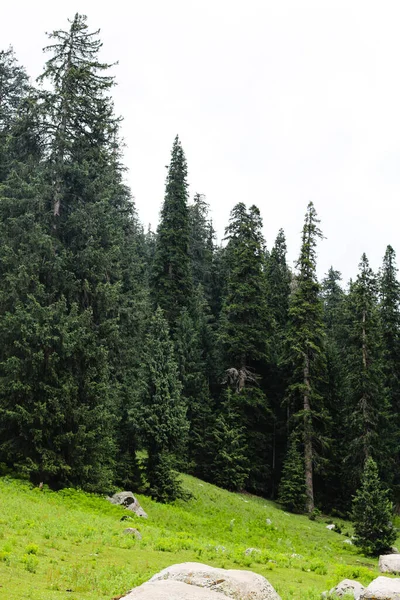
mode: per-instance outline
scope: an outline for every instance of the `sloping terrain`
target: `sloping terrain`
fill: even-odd
[[[66,490],[57,493],[46,490],[33,489],[28,483],[6,477],[0,479],[0,598],[18,600],[109,600],[126,592],[166,566],[179,562],[196,561],[220,567],[250,569],[265,576],[285,600],[316,600],[322,591],[328,589],[345,577],[356,579],[367,585],[377,574],[377,561],[363,556],[354,547],[346,542],[349,538],[326,528],[326,520],[310,521],[307,517],[285,513],[275,504],[253,496],[228,492],[189,476],[183,476],[184,487],[194,495],[188,502],[178,501],[171,505],[159,505],[144,496],[137,496],[150,518],[143,520],[122,508],[111,505],[103,498],[73,490]],[[136,527],[142,535],[141,541],[123,533],[126,527]],[[351,534],[350,525],[341,522],[342,532]],[[248,548],[256,549],[246,555]]]

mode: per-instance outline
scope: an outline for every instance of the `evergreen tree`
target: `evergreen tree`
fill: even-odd
[[[190,228],[189,247],[189,254],[192,266],[192,276],[194,287],[201,285],[204,291],[205,296],[209,302],[212,297],[212,278],[214,243],[214,239],[215,235],[209,215],[209,206],[203,194],[196,194],[194,198],[193,204],[189,205],[189,224]]]
[[[246,432],[246,439],[251,468],[249,475],[248,488],[264,494],[268,484],[270,457],[270,439],[267,433],[270,429],[271,413],[264,391],[258,385],[259,374],[265,366],[268,357],[267,350],[270,321],[266,300],[266,284],[264,268],[264,243],[261,230],[262,224],[259,209],[253,205],[248,211],[243,203],[234,206],[231,216],[231,221],[226,231],[229,242],[226,251],[225,263],[227,268],[226,289],[220,318],[219,337],[221,343],[223,362],[227,375],[227,382],[235,392],[233,399]]]
[[[397,532],[392,522],[393,514],[393,508],[388,496],[388,491],[383,489],[379,477],[377,465],[370,456],[365,462],[364,470],[362,475],[361,484],[353,500],[353,518],[355,538],[355,544],[360,547],[367,554],[376,556],[390,552],[391,548],[397,537]]]
[[[299,271],[296,280],[296,287],[290,299],[288,332],[287,341],[289,362],[293,369],[293,380],[288,390],[295,413],[295,417],[302,420],[302,431],[304,448],[306,492],[307,497],[306,510],[311,513],[314,508],[313,470],[316,457],[316,440],[324,440],[321,428],[325,420],[324,410],[320,390],[325,368],[323,321],[322,304],[320,297],[320,288],[316,274],[316,247],[318,239],[323,237],[318,225],[319,221],[314,206],[310,203],[307,209],[302,237],[302,244],[297,266]]]
[[[230,224],[226,230],[227,237],[229,241],[227,251],[227,287],[221,314],[220,337],[227,367],[233,367],[238,370],[253,369],[267,359],[267,344],[266,335],[269,324],[269,317],[265,295],[266,291],[263,256],[263,249],[264,243],[261,230],[262,222],[258,208],[253,206],[247,211],[244,204],[240,203],[233,208],[231,215]],[[245,380],[241,379],[239,385],[239,392],[243,387]]]
[[[283,401],[288,378],[288,370],[285,361],[285,343],[288,316],[291,276],[286,260],[287,249],[285,235],[282,228],[278,234],[270,254],[266,261],[266,288],[268,308],[271,315],[272,323],[269,347],[269,363],[264,376],[264,386],[270,401],[273,414],[272,429],[271,488],[271,496],[274,497],[281,467],[286,452],[287,442],[287,417]]]
[[[147,469],[147,477],[152,497],[159,501],[164,502],[172,501],[182,493],[180,483],[172,469],[174,465],[174,453],[178,452],[181,445],[185,442],[188,430],[185,402],[181,395],[181,387],[178,374],[178,366],[175,360],[173,343],[169,335],[168,324],[163,315],[163,311],[159,307],[151,320],[144,351],[142,373],[143,388],[140,393],[136,412],[133,416],[135,420],[139,419],[141,434],[148,454]]]
[[[16,161],[23,159],[28,161],[34,147],[37,154],[39,147],[36,128],[32,115],[36,106],[33,90],[29,84],[29,80],[25,71],[17,62],[13,49],[9,47],[8,51],[0,51],[0,88],[1,92],[0,103],[0,182],[4,182]],[[27,123],[28,117],[30,122],[28,128]]]
[[[281,337],[287,324],[289,304],[291,274],[286,261],[287,246],[284,231],[280,229],[267,262],[266,275],[268,284],[267,291],[268,304],[276,327]]]
[[[208,440],[208,447],[207,449],[210,454],[211,466],[209,479],[218,486],[231,490],[238,491],[244,488],[249,474],[249,467],[248,450],[246,440],[246,432],[241,423],[240,413],[235,410],[235,404],[232,400],[232,392],[228,389],[225,395]]]
[[[393,440],[389,418],[389,407],[384,379],[381,325],[379,315],[377,293],[377,280],[369,265],[367,257],[363,254],[359,268],[359,273],[355,282],[351,285],[347,303],[346,317],[347,323],[346,370],[347,399],[346,403],[347,419],[347,470],[353,482],[360,481],[361,474],[360,465],[371,456],[383,466],[386,465],[385,479],[389,480],[390,462]]]
[[[189,306],[192,290],[191,267],[189,253],[189,218],[187,202],[187,168],[186,159],[180,141],[177,135],[173,145],[166,183],[166,192],[157,234],[157,239],[154,259],[152,281],[152,290],[155,303],[163,309],[170,325],[174,330],[176,321],[183,308]]]
[[[142,306],[141,267],[137,259],[138,227],[129,192],[123,184],[118,145],[118,120],[113,114],[112,102],[107,93],[114,79],[102,73],[109,67],[96,59],[101,46],[96,33],[89,33],[85,17],[76,14],[68,31],[55,31],[50,37],[56,42],[46,50],[53,54],[46,65],[42,79],[48,81],[41,102],[41,135],[46,141],[46,153],[37,170],[27,163],[20,172],[15,169],[3,189],[1,254],[3,282],[13,278],[13,299],[4,284],[0,292],[4,309],[0,326],[7,341],[1,351],[2,387],[0,391],[0,406],[2,413],[1,451],[8,463],[20,464],[31,477],[55,485],[79,485],[87,489],[109,490],[115,475],[115,429],[127,396],[132,396],[132,376],[138,363],[137,323],[143,320]],[[14,276],[21,252],[25,252],[20,273]],[[10,368],[19,361],[18,369]]]
[[[280,482],[278,500],[286,510],[291,512],[300,513],[304,511],[306,504],[306,492],[304,466],[304,460],[298,448],[298,442],[296,433],[292,433],[288,450],[282,471],[282,477]]]
[[[330,417],[329,428],[329,437],[332,441],[327,449],[325,469],[317,478],[317,485],[319,489],[319,496],[325,508],[329,509],[342,507],[346,504],[348,495],[346,488],[343,484],[346,479],[343,467],[346,451],[343,441],[343,425],[345,418],[345,406],[343,401],[346,392],[345,383],[345,357],[346,339],[343,316],[346,298],[340,283],[342,275],[331,267],[322,282],[322,297],[324,309],[323,313],[326,336],[325,342],[326,364],[326,377],[324,387],[324,395],[325,405]]]
[[[212,402],[210,395],[209,378],[212,374],[214,367],[211,367],[213,334],[207,318],[207,307],[201,286],[196,290],[194,298],[196,301],[192,307],[193,319],[190,315],[188,310],[184,309],[177,322],[175,337],[175,346],[179,369],[179,374],[182,385],[182,396],[188,409],[187,415],[190,426],[188,438],[188,454],[184,457],[186,469],[199,476],[206,478],[209,467],[208,458],[209,454],[206,448],[206,439],[213,419]]]

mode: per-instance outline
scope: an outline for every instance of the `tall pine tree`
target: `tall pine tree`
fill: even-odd
[[[347,325],[346,370],[347,399],[346,404],[347,420],[347,472],[352,475],[349,485],[353,485],[360,481],[362,470],[361,465],[370,457],[375,459],[387,481],[390,477],[390,459],[393,439],[389,417],[389,404],[385,384],[383,364],[382,332],[378,306],[378,296],[377,279],[369,265],[367,257],[363,253],[357,278],[351,285],[347,303],[346,317]]]
[[[320,391],[325,369],[324,338],[322,304],[320,297],[320,286],[317,279],[316,270],[317,253],[316,248],[318,240],[322,235],[314,205],[310,203],[307,209],[303,230],[301,251],[297,264],[298,272],[295,289],[290,299],[288,332],[287,339],[289,361],[293,369],[293,379],[287,393],[292,400],[292,409],[303,439],[304,449],[306,493],[306,510],[311,513],[314,508],[314,487],[313,474],[316,457],[316,441],[322,439],[320,425],[324,420],[324,409]]]
[[[170,338],[168,325],[162,310],[158,308],[151,320],[144,350],[142,372],[141,377],[143,385],[138,398],[137,408],[132,414],[135,421],[139,419],[141,435],[148,453],[147,468],[147,477],[152,497],[161,502],[167,502],[173,500],[181,494],[181,486],[173,469],[179,448],[185,442],[188,430],[188,422],[186,418],[187,407],[184,399],[181,394],[182,387],[179,380],[177,363],[175,359],[173,343]]]
[[[192,292],[191,264],[189,254],[189,217],[187,201],[187,163],[178,135],[174,141],[166,183],[165,197],[158,229],[152,276],[152,291],[155,305],[162,308],[171,327],[175,328],[176,321],[183,308],[188,306]]]

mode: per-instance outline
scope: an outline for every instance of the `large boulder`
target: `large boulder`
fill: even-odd
[[[125,491],[123,492],[117,493],[112,496],[106,499],[113,504],[120,505],[133,512],[138,516],[144,518],[149,518],[132,492]]]
[[[387,573],[400,573],[400,554],[390,554],[386,555],[381,555],[379,558],[379,568],[380,572]]]
[[[204,588],[197,587],[177,581],[169,580],[164,581],[150,581],[134,589],[126,596],[119,600],[226,600],[226,595]]]
[[[360,600],[400,600],[400,579],[396,578],[391,578],[380,576],[372,581],[360,596]]]
[[[355,600],[359,600],[362,593],[365,589],[359,582],[353,580],[345,579],[339,583],[336,587],[332,588],[329,593],[332,595],[336,593],[336,596],[340,598],[348,594],[353,594]]]
[[[232,599],[237,600],[281,600],[280,597],[269,582],[261,575],[249,571],[239,570],[227,570],[208,566],[204,564],[191,562],[173,565],[165,569],[151,578],[150,582],[167,580],[177,581],[201,588],[206,588],[215,592],[219,592]]]

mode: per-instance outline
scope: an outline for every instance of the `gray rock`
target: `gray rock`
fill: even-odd
[[[107,500],[113,504],[120,505],[133,512],[138,516],[144,518],[148,518],[148,516],[141,506],[137,499],[135,497],[132,492],[121,492],[115,494],[111,497],[108,497]]]
[[[360,600],[400,600],[400,579],[396,578],[391,578],[380,576],[372,581],[360,596]]]
[[[250,555],[254,553],[257,554],[261,554],[261,550],[260,550],[256,548],[247,548],[245,551],[245,555]]]
[[[139,531],[135,528],[126,528],[123,533],[126,534],[134,536],[136,539],[141,540],[142,540],[142,536]]]
[[[224,595],[235,600],[282,600],[270,583],[262,576],[249,571],[237,570],[228,570],[212,567],[199,563],[192,562],[173,565],[165,569],[151,578],[150,582],[166,580],[180,581],[180,582],[201,588],[207,588],[215,592],[219,592]]]
[[[400,554],[390,554],[386,555],[381,555],[379,558],[379,568],[380,572],[387,573],[400,573]]]
[[[330,524],[325,527],[329,530],[334,530],[335,528],[335,524]]]
[[[365,590],[364,586],[358,582],[353,580],[346,579],[341,581],[338,585],[330,590],[329,594],[335,594],[340,598],[348,594],[353,594],[355,600],[359,600],[363,591]]]
[[[224,594],[184,583],[177,581],[169,580],[167,581],[150,581],[134,589],[126,596],[120,600],[227,600]]]

